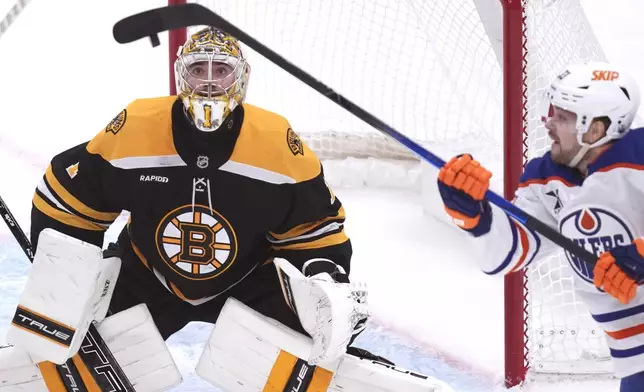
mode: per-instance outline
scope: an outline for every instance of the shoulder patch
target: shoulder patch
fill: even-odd
[[[304,148],[301,140],[298,135],[294,132],[292,128],[288,128],[287,133],[287,140],[288,146],[294,156],[298,154],[304,155]]]
[[[77,163],[71,165],[66,168],[66,170],[70,178],[72,179],[78,174],[79,168],[79,162],[75,162]]]
[[[105,133],[110,132],[116,135],[123,127],[125,123],[127,115],[127,111],[128,110],[124,109],[115,117],[111,120],[105,128]]]

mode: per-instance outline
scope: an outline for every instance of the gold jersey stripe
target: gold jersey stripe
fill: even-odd
[[[172,291],[176,296],[185,301],[196,301],[199,299],[191,299],[185,296],[177,286],[172,282],[168,281],[170,287]]]
[[[344,231],[342,231],[337,233],[325,236],[309,242],[300,242],[283,246],[273,245],[271,249],[278,250],[305,250],[322,248],[341,244],[349,240]]]
[[[84,385],[87,388],[88,392],[102,392],[102,390],[92,375],[84,362],[77,353],[72,359],[73,362],[78,370]]]
[[[144,265],[147,269],[151,270],[152,269],[149,263],[145,257],[141,252],[137,246],[135,245],[133,241],[130,241],[132,248],[134,252],[139,259]]]
[[[87,206],[75,197],[63,187],[55,176],[50,164],[45,174],[46,181],[58,197],[59,198],[72,208],[80,213],[98,221],[112,223],[121,213],[106,213],[97,211]]]
[[[338,214],[335,216],[331,216],[315,222],[302,224],[295,227],[291,229],[284,233],[278,233],[270,232],[271,236],[278,240],[283,240],[295,237],[298,237],[306,233],[314,230],[318,226],[330,221],[342,220],[345,219],[345,214],[344,207],[342,207],[338,210]]]
[[[293,371],[295,365],[297,361],[297,357],[285,351],[281,350],[272,368],[266,383],[262,391],[263,392],[283,392],[286,385]]]
[[[105,227],[102,226],[75,215],[66,212],[53,207],[45,201],[37,194],[35,194],[33,200],[34,206],[40,211],[51,218],[63,224],[82,229],[93,231],[106,231]]]
[[[54,363],[50,362],[41,362],[37,364],[39,369],[45,383],[49,392],[67,392],[67,389],[64,384],[58,372]]]

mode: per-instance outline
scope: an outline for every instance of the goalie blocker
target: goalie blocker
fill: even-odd
[[[7,339],[9,343],[41,359],[61,365],[77,353],[92,322],[103,320],[107,312],[121,264],[120,258],[116,257],[103,258],[102,249],[96,246],[48,228],[40,232],[38,245],[29,275],[7,334]]]

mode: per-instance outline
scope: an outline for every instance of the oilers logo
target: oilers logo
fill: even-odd
[[[205,280],[215,278],[227,269],[235,261],[237,250],[237,241],[233,228],[222,215],[206,206],[200,205],[186,205],[173,210],[165,216],[157,227],[156,236],[156,245],[160,256],[176,273],[188,279],[195,280]]]
[[[614,213],[605,209],[588,207],[577,210],[567,215],[561,220],[559,225],[560,231],[563,235],[569,238],[579,245],[597,256],[604,252],[609,250],[616,246],[628,244],[633,241],[633,237],[632,232],[626,223]],[[587,266],[585,262],[565,251],[568,260],[574,271],[585,281],[592,283],[594,275],[591,267]]]

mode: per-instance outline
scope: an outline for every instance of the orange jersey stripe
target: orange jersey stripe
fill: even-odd
[[[525,261],[528,254],[529,249],[529,245],[528,235],[523,227],[519,224],[514,221],[512,221],[516,228],[518,232],[520,237],[520,241],[522,248],[522,254],[519,260],[515,266],[514,266],[510,272],[514,272],[522,266]]]
[[[616,331],[606,331],[606,334],[615,339],[620,340],[635,336],[644,333],[644,323],[639,325],[635,326]]]
[[[597,172],[606,172],[614,169],[621,168],[627,168],[635,170],[644,170],[644,165],[640,165],[631,163],[615,163],[617,164],[610,165],[597,170]]]
[[[543,185],[551,181],[559,181],[563,183],[568,187],[572,187],[576,186],[563,178],[559,176],[551,176],[544,179],[534,179],[523,182],[518,185],[519,188],[524,187],[535,184],[539,184]]]

